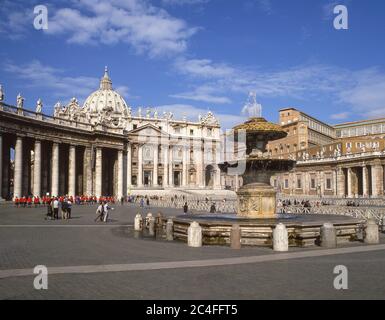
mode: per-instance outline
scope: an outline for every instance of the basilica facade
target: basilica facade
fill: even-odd
[[[107,68],[100,82],[100,87],[87,98],[82,106],[74,97],[67,105],[55,104],[53,116],[44,114],[42,101],[38,99],[35,112],[24,108],[24,99],[19,93],[16,106],[4,102],[4,94],[0,88],[0,198],[7,199],[29,195],[40,196],[48,194],[52,196],[65,195],[86,195],[122,197],[137,189],[166,189],[171,188],[194,189],[221,189],[221,174],[218,167],[220,148],[220,123],[210,111],[205,115],[199,115],[196,122],[189,121],[185,118],[176,120],[171,112],[159,113],[149,108],[139,108],[135,114],[120,94],[113,89]]]

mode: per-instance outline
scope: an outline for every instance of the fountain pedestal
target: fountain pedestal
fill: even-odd
[[[238,215],[242,217],[255,218],[274,218],[276,214],[276,193],[273,187],[266,185],[250,184],[242,187],[237,191],[238,201]]]

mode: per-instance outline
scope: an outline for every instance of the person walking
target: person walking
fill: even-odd
[[[96,219],[93,221],[97,222],[98,220],[103,221],[103,215],[104,207],[103,203],[100,203],[96,211],[96,215],[97,215]]]
[[[103,210],[104,213],[103,220],[106,224],[108,222],[109,214],[109,210],[114,210],[114,208],[110,207],[108,203],[109,202],[105,202]]]
[[[183,207],[183,210],[184,214],[187,214],[188,210],[188,205],[186,201]]]

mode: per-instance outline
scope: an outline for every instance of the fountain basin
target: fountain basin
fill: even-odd
[[[190,215],[177,216],[173,219],[174,225],[174,239],[187,242],[187,229],[191,222],[195,221],[199,223],[202,228],[202,233],[203,245],[230,245],[230,234],[232,225],[237,224],[241,227],[241,243],[245,246],[272,246],[272,234],[275,227],[278,223],[283,223],[287,227],[289,238],[289,246],[296,247],[305,247],[317,245],[319,242],[321,226],[326,222],[332,223],[335,227],[337,231],[337,243],[340,244],[359,240],[361,225],[365,221],[345,216],[307,214],[309,215],[286,215],[278,214],[271,218],[259,218],[255,219],[241,216],[234,214],[196,214]],[[162,221],[165,225],[166,220]]]

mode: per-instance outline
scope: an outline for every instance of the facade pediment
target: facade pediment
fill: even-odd
[[[158,137],[162,136],[167,137],[170,135],[157,127],[151,124],[146,124],[138,128],[132,130],[128,132],[128,135],[133,135],[137,136],[137,135],[154,137]]]

